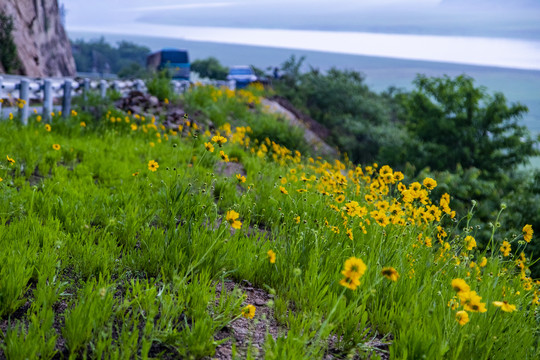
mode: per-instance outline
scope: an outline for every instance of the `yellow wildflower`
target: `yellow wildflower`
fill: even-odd
[[[148,169],[153,172],[157,171],[158,167],[159,169],[159,164],[155,161],[154,160],[150,160],[148,164]]]
[[[528,224],[524,226],[522,230],[524,239],[528,244],[531,240],[533,235],[533,231],[532,226]]]
[[[462,326],[469,322],[469,317],[467,312],[462,310],[456,313],[456,319],[459,324],[460,325]]]
[[[477,246],[476,242],[474,238],[474,237],[470,236],[466,236],[464,240],[466,245],[467,250],[471,250],[475,247]]]
[[[276,256],[276,255],[274,251],[270,249],[269,251],[268,249],[267,255],[269,259],[269,262],[273,264],[274,262],[275,264]]]
[[[500,246],[500,250],[505,257],[509,256],[511,250],[511,246],[509,242],[507,241],[503,241],[503,243],[501,247]]]
[[[240,229],[243,223],[238,220],[239,215],[240,214],[233,210],[229,210],[226,214],[226,221],[230,224],[232,228],[236,229]]]
[[[386,267],[382,269],[381,274],[387,278],[388,279],[395,282],[397,281],[400,275],[399,274],[393,267]]]
[[[511,312],[516,311],[516,306],[514,305],[509,304],[507,301],[494,301],[493,304],[494,305],[501,308],[501,310],[507,312]]]
[[[248,305],[242,309],[242,316],[246,318],[252,319],[255,315],[255,313],[256,309],[254,305],[250,304]]]

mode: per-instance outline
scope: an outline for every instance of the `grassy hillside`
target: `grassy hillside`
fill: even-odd
[[[235,92],[200,86],[187,93],[182,101],[190,113],[179,122],[163,124],[169,100],[160,113],[130,114],[113,108],[109,103],[93,103],[93,114],[76,110],[66,120],[56,113],[50,124],[44,124],[35,114],[24,128],[15,119],[0,121],[0,322],[2,355],[8,358],[259,358],[278,359],[351,358],[434,359],[519,359],[538,358],[538,283],[529,277],[529,260],[521,253],[532,236],[528,229],[514,229],[515,236],[502,243],[490,243],[489,250],[479,251],[474,239],[477,229],[469,226],[471,215],[452,212],[452,194],[432,198],[437,178],[410,184],[401,172],[378,163],[362,167],[347,162],[310,157],[298,134],[260,105],[259,90]],[[499,230],[498,219],[493,219],[492,235]],[[468,235],[456,235],[459,229]]]

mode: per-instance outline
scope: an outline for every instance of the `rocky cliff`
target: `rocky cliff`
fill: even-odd
[[[67,76],[75,75],[76,69],[69,41],[61,22],[57,0],[0,0],[0,11],[12,17],[14,24],[13,36],[17,49],[20,66],[17,72],[18,74],[36,77]],[[0,66],[0,73],[6,72]]]

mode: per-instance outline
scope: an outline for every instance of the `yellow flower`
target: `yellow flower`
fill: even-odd
[[[486,312],[487,310],[485,306],[485,303],[481,303],[481,297],[474,291],[469,291],[467,292],[459,292],[458,295],[460,298],[461,302],[464,307],[464,310],[474,312]]]
[[[477,246],[476,242],[474,238],[475,237],[470,236],[466,236],[464,240],[466,245],[467,250],[471,250],[475,247]]]
[[[52,147],[54,150],[60,150],[61,146],[58,144],[53,144]]]
[[[80,123],[81,128],[82,127],[86,127],[86,123],[83,121],[81,122]]]
[[[505,311],[506,312],[511,312],[516,311],[516,306],[514,305],[509,304],[507,301],[494,301],[493,304],[494,305],[501,308],[501,310]]]
[[[294,218],[295,222],[298,224],[299,224],[301,219],[300,216],[298,216]]]
[[[254,305],[250,304],[247,305],[247,306],[242,309],[242,315],[245,319],[246,318],[252,319],[255,315],[255,313],[256,309]]]
[[[481,267],[485,267],[487,264],[487,258],[485,257],[483,257],[480,262],[479,266]]]
[[[433,179],[428,177],[423,180],[423,184],[428,190],[432,190],[437,186],[437,182]]]
[[[210,152],[213,152],[214,150],[214,146],[209,142],[205,142],[205,144],[204,145],[206,150]]]
[[[459,324],[460,325],[462,326],[469,322],[469,317],[467,312],[462,310],[456,313],[456,319]]]
[[[39,114],[36,118],[37,123],[38,122],[41,122],[42,118]]]
[[[134,172],[136,173],[132,173],[132,177],[133,175],[134,177],[139,175],[139,172]]]
[[[275,264],[276,256],[276,255],[274,251],[270,249],[270,251],[269,249],[267,253],[269,260],[269,262],[273,264],[274,262]]]
[[[345,277],[359,278],[364,274],[367,268],[367,267],[363,261],[359,258],[353,257],[351,257],[345,261],[344,265],[344,269],[342,273]]]
[[[154,148],[155,144],[154,142],[150,142],[149,144],[152,148],[153,146]]]
[[[4,181],[3,180],[0,176],[0,182]]]
[[[399,273],[392,267],[386,267],[382,269],[381,274],[387,278],[388,279],[395,282],[397,281],[399,277]]]
[[[237,181],[240,183],[244,183],[246,182],[246,178],[240,174],[236,174]]]
[[[227,140],[225,137],[219,135],[215,135],[217,136],[212,137],[211,141],[218,144],[221,147],[225,142],[226,144]]]
[[[451,285],[454,290],[455,291],[459,293],[464,292],[469,292],[470,290],[470,288],[468,284],[464,280],[460,278],[457,278],[452,280]]]
[[[286,195],[288,194],[288,192],[285,187],[281,186],[280,187],[281,194],[282,193]]]
[[[51,131],[51,126],[49,124],[45,124],[45,130],[49,132]]]
[[[5,156],[7,157],[7,160],[10,165],[14,165],[15,164],[15,160],[14,159],[9,157],[9,155]]]
[[[341,203],[345,200],[345,196],[342,194],[336,197],[336,202]]]
[[[227,154],[226,154],[222,151],[220,151],[220,155],[221,159],[225,162],[229,162],[229,159]]]
[[[355,290],[358,286],[360,283],[358,278],[354,278],[349,276],[344,277],[339,283],[341,285],[351,290]]]
[[[132,131],[136,131],[138,127],[137,126],[136,124],[131,124],[131,127]]]
[[[399,182],[403,180],[404,178],[404,176],[402,172],[397,171],[393,173],[394,178],[394,182]]]
[[[159,169],[159,164],[155,161],[154,160],[150,160],[148,164],[148,169],[153,172],[157,171],[158,167]]]
[[[501,247],[500,246],[500,250],[505,257],[509,256],[511,250],[511,246],[509,242],[507,241],[503,241],[503,243]]]
[[[239,229],[241,228],[242,224],[238,219],[239,215],[240,214],[233,210],[229,210],[226,214],[226,221],[230,224],[232,228]]]
[[[524,226],[522,230],[523,234],[524,240],[529,243],[531,240],[533,235],[533,231],[532,226],[528,224]]]

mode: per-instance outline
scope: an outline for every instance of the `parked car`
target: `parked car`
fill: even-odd
[[[258,81],[258,77],[255,74],[254,70],[249,66],[241,65],[243,66],[234,66],[230,68],[229,73],[227,77],[227,80],[236,82],[236,88],[244,88],[251,83]]]
[[[167,69],[174,80],[190,80],[190,67],[189,56],[187,50],[176,49],[172,48],[166,48],[148,55],[147,60],[147,68],[150,70],[159,71],[163,69]]]

